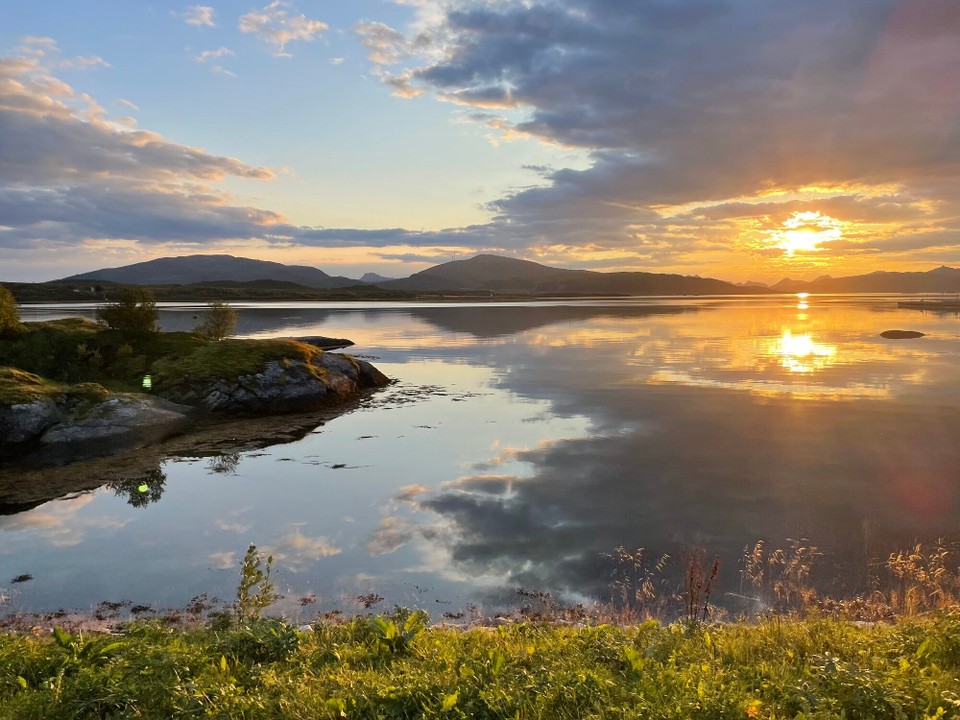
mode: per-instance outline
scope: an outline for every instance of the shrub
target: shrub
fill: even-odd
[[[18,306],[13,295],[7,288],[0,286],[0,336],[14,334],[20,331],[23,327],[20,322]]]
[[[135,337],[147,335],[157,332],[158,311],[152,293],[148,290],[141,288],[124,288],[119,301],[98,308],[97,315],[101,323],[125,336]]]
[[[237,320],[236,311],[229,305],[220,301],[215,301],[209,304],[203,322],[197,325],[195,332],[202,337],[212,340],[221,340],[232,334],[236,326]]]

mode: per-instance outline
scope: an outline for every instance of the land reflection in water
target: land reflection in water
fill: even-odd
[[[722,556],[724,589],[738,588],[737,557],[758,538],[783,546],[791,538],[810,538],[847,590],[863,587],[868,560],[921,539],[955,535],[960,517],[960,374],[956,318],[898,310],[892,299],[780,298],[771,299],[610,302],[515,306],[260,306],[241,309],[240,332],[256,336],[311,334],[346,337],[400,383],[357,411],[279,447],[235,448],[221,470],[188,453],[162,459],[163,497],[134,516],[116,506],[124,500],[104,490],[69,501],[84,505],[56,522],[85,528],[79,544],[97,562],[125,566],[123,581],[97,571],[97,580],[65,593],[63,565],[77,561],[51,529],[54,502],[0,520],[0,529],[15,551],[0,551],[0,571],[13,575],[30,572],[36,579],[21,591],[21,603],[41,607],[122,598],[136,601],[187,600],[196,589],[228,594],[237,559],[250,541],[273,551],[288,592],[321,595],[331,602],[371,589],[400,604],[502,603],[518,586],[578,599],[602,596],[610,579],[610,554],[618,545],[677,556],[696,543]],[[148,542],[195,548],[187,558],[163,551],[152,573],[131,568],[124,548]],[[908,342],[884,341],[878,333],[893,326],[919,330],[928,336]],[[162,319],[168,328],[192,322],[191,308],[168,309]],[[97,511],[105,523],[102,531],[83,519]]]

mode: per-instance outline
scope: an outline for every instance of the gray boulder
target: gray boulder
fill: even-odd
[[[112,446],[137,447],[157,441],[186,429],[192,424],[193,408],[173,403],[161,398],[133,395],[114,395],[80,413],[66,418],[49,428],[40,438],[40,442],[48,446],[68,444],[95,443],[104,443]]]
[[[27,403],[0,406],[0,444],[14,444],[27,442],[38,437],[46,430],[60,421],[63,417],[63,411],[54,399],[47,397],[42,397]]]

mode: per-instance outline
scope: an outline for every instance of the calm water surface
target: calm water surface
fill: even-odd
[[[353,339],[352,353],[368,357],[397,382],[351,412],[313,429],[297,441],[220,457],[166,457],[145,477],[57,499],[0,518],[0,594],[13,609],[87,608],[101,600],[128,600],[157,607],[181,605],[202,591],[229,599],[236,586],[238,562],[250,542],[273,554],[278,584],[294,610],[300,597],[316,595],[314,609],[356,609],[355,595],[376,592],[388,603],[443,610],[505,604],[519,586],[577,600],[601,597],[609,580],[609,554],[619,545],[677,556],[696,542],[724,557],[724,588],[737,589],[737,557],[758,538],[782,545],[790,538],[810,538],[855,589],[867,559],[919,540],[958,536],[960,512],[960,318],[897,309],[895,298],[778,297],[755,299],[684,299],[430,306],[308,303],[240,305],[239,335],[257,337],[319,334]],[[160,312],[164,329],[192,329],[196,308],[175,305]],[[24,307],[24,319],[91,313],[89,307]],[[892,328],[924,331],[920,340],[888,342],[877,335]],[[16,472],[0,469],[0,489],[16,481]],[[93,463],[79,466],[96,485],[98,471]],[[8,580],[27,572],[34,579],[12,585]]]

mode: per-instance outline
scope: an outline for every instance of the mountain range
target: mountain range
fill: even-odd
[[[65,281],[111,282],[121,284],[144,285],[182,285],[225,281],[248,282],[265,280],[287,282],[306,287],[326,289],[348,287],[358,285],[360,281],[338,276],[332,276],[314,267],[285,264],[226,255],[190,255],[174,257],[166,257],[120,267],[103,269],[64,278]]]
[[[783,280],[769,287],[755,282],[736,284],[712,278],[643,272],[602,272],[556,268],[529,261],[482,253],[472,258],[444,263],[401,279],[390,279],[368,272],[359,280],[330,275],[314,267],[290,265],[225,255],[195,255],[163,258],[116,268],[103,269],[68,277],[64,281],[101,282],[152,285],[178,285],[264,282],[290,283],[311,288],[329,289],[373,285],[385,289],[413,292],[461,292],[502,294],[557,295],[712,295],[810,292],[815,293],[960,293],[960,270],[944,266],[925,272],[876,272],[865,275],[837,278],[825,276],[809,281]]]

